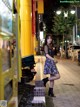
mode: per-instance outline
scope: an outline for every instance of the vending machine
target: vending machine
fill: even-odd
[[[17,49],[16,40],[16,36],[18,36],[13,33],[13,0],[0,0],[0,104],[5,104],[5,102],[7,102],[5,106],[6,107],[18,107],[18,96],[17,92],[18,84],[18,68],[17,70],[18,64]],[[1,106],[2,106],[4,105],[0,105]]]
[[[5,37],[2,35],[0,35],[0,100],[8,101],[7,102],[8,105],[10,102],[10,106],[12,102],[13,105],[13,101],[15,104],[15,98],[17,98],[17,80],[18,82],[17,77],[17,62],[15,52],[16,50],[14,46],[12,46],[12,41],[13,37],[8,37],[10,36]]]

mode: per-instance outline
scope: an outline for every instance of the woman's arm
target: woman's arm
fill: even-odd
[[[46,57],[52,60],[53,60],[55,59],[48,54],[48,48],[46,44],[44,47],[44,50]]]
[[[53,60],[55,59],[48,54],[46,54],[46,57],[52,60]]]

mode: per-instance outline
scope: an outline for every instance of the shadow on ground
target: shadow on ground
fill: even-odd
[[[25,84],[24,85],[20,83],[18,85],[18,99],[19,103],[18,107],[32,107],[31,102],[33,99],[34,95],[33,90],[34,90],[34,86],[33,85]]]
[[[46,107],[54,107],[53,98],[48,96],[46,96]]]

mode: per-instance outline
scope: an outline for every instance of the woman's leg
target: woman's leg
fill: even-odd
[[[54,86],[54,80],[50,80],[50,86],[48,87],[53,88]],[[50,79],[51,78],[54,76],[50,75]]]
[[[50,78],[48,78],[49,81],[53,81],[59,79],[60,79],[60,74],[58,73],[59,74],[51,75]]]
[[[54,80],[52,80],[51,82],[50,80],[50,84],[49,87],[52,88],[54,87]]]
[[[51,75],[50,78],[47,77],[41,80],[44,82],[44,86],[46,86],[46,83],[49,81],[51,81],[50,83],[52,87],[54,85],[52,81],[59,79],[60,78],[60,74],[58,73],[59,74]]]
[[[54,97],[55,97],[53,91],[54,84],[54,80],[51,80],[50,83],[48,94],[49,96]],[[50,75],[50,79],[51,78],[54,76]]]
[[[54,94],[53,90],[54,86],[54,80],[56,80],[60,78],[60,74],[59,73],[55,75],[50,75],[50,78],[48,78],[50,82],[50,87],[49,88],[48,95],[52,97],[56,97]]]

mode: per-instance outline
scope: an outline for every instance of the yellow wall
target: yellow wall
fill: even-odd
[[[36,51],[38,46],[38,40],[36,38],[36,34],[34,37],[34,55],[36,55]]]

